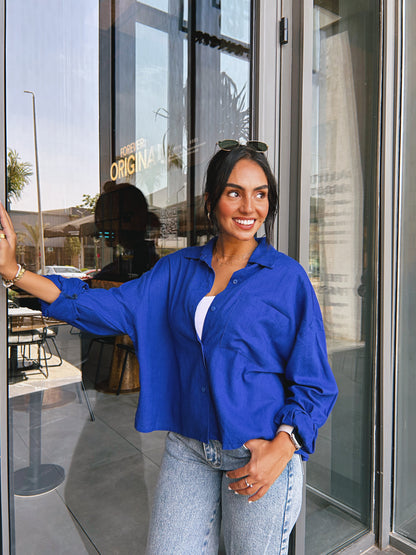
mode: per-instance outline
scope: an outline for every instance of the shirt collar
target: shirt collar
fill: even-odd
[[[255,240],[257,240],[258,244],[257,248],[253,252],[248,262],[249,264],[254,263],[266,267],[273,268],[276,259],[277,251],[272,246],[267,243],[266,238],[263,237]],[[202,260],[211,267],[213,251],[217,238],[215,237],[201,248],[199,247],[186,249],[185,256],[186,258]]]

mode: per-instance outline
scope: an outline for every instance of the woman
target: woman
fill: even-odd
[[[136,428],[140,431],[169,430],[151,521],[147,550],[150,555],[217,553],[221,525],[228,554],[287,553],[289,536],[300,510],[302,490],[301,458],[306,459],[314,448],[318,428],[325,422],[336,398],[337,388],[327,360],[324,332],[320,311],[312,286],[300,265],[269,245],[277,203],[276,183],[263,152],[258,151],[259,144],[240,145],[224,141],[208,166],[205,195],[207,216],[218,234],[206,246],[187,248],[159,260],[155,267],[140,278],[110,290],[90,290],[81,280],[68,280],[58,276],[48,279],[22,270],[15,261],[16,238],[10,220],[2,206],[0,211],[4,237],[0,242],[0,272],[8,284],[12,282],[41,299],[44,313],[98,334],[129,334],[135,344],[141,369],[141,394],[136,416]],[[265,224],[267,239],[255,239],[261,224]]]

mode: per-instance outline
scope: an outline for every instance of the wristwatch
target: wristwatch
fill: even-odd
[[[283,424],[281,425],[280,425],[277,432],[281,432],[282,431],[288,434],[294,446],[296,451],[300,449],[301,449],[302,445],[295,432],[295,430],[293,426]]]

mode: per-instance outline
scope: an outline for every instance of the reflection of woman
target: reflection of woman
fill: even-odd
[[[104,184],[104,191],[97,200],[95,211],[95,222],[98,233],[105,238],[106,245],[117,249],[121,251],[110,264],[107,265],[93,277],[99,280],[108,280],[116,282],[123,282],[138,277],[151,268],[158,259],[153,241],[146,240],[146,228],[150,216],[146,199],[142,192],[134,186],[126,183],[116,185],[112,182]]]
[[[141,394],[136,417],[136,429],[145,432],[158,429],[169,430],[149,535],[148,553],[217,553],[221,521],[227,554],[287,553],[289,535],[300,509],[302,485],[301,457],[305,459],[313,451],[318,429],[325,421],[335,401],[337,390],[327,359],[323,327],[319,307],[310,282],[300,265],[268,245],[277,202],[276,183],[264,155],[248,145],[216,152],[209,165],[206,186],[206,210],[218,235],[205,246],[188,248],[163,258],[146,274],[115,289],[91,290],[80,281],[53,277],[52,281],[27,272],[19,277],[19,286],[44,299],[44,312],[95,333],[108,334],[130,334],[137,348],[141,371]],[[7,239],[0,241],[0,273],[8,280],[19,274],[14,255],[16,239],[8,216],[2,207],[2,222]],[[267,239],[256,240],[255,235],[264,221]]]

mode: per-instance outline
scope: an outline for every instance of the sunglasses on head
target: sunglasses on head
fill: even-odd
[[[220,149],[226,151],[230,151],[239,146],[244,146],[239,141],[230,139],[226,140],[218,141],[217,144]],[[245,146],[247,146],[259,152],[265,152],[268,150],[268,146],[265,142],[249,140],[247,141]]]

